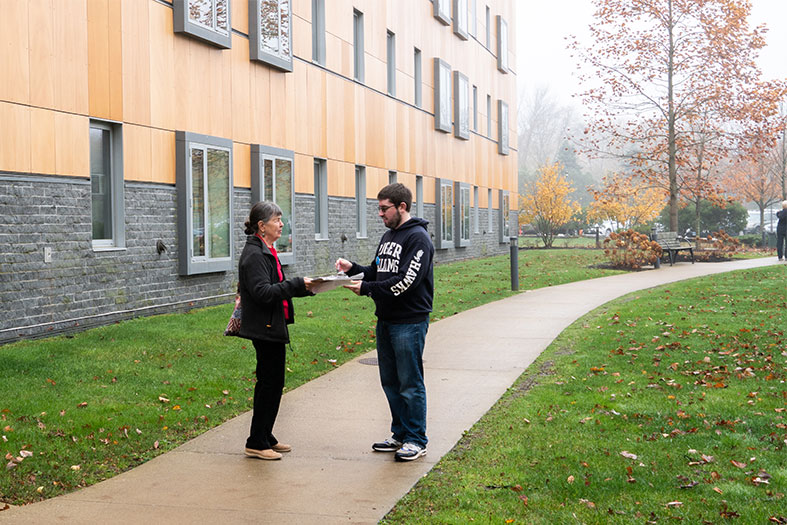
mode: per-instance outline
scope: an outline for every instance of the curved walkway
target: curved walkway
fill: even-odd
[[[428,456],[412,463],[394,463],[392,455],[371,452],[371,442],[389,436],[389,416],[375,366],[364,364],[374,353],[356,359],[284,395],[276,432],[295,449],[280,461],[269,462],[246,458],[242,452],[251,417],[248,412],[153,460],[112,479],[65,496],[0,512],[1,523],[260,523],[295,524],[376,523],[430,469],[493,404],[565,327],[587,312],[626,293],[693,277],[776,264],[775,258],[719,263],[688,263],[529,291],[455,315],[431,325],[427,338],[425,360],[428,400]]]

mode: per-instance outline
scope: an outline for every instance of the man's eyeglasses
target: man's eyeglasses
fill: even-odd
[[[386,213],[388,209],[396,207],[393,205],[382,205],[378,206],[379,213]]]

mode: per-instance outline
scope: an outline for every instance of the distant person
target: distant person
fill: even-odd
[[[785,251],[785,243],[787,240],[787,200],[781,202],[782,209],[776,213],[778,220],[776,231],[777,249],[777,256],[779,261],[782,261],[787,255],[787,251]]]
[[[412,192],[402,184],[394,183],[382,188],[378,194],[378,213],[388,230],[382,237],[371,265],[361,266],[341,258],[336,261],[336,269],[351,275],[363,273],[363,280],[345,286],[358,295],[370,296],[375,302],[377,319],[376,340],[380,379],[392,416],[391,430],[392,437],[373,444],[372,449],[379,452],[394,452],[396,461],[413,461],[426,454],[426,394],[422,359],[433,299],[433,262],[434,248],[427,230],[428,221],[410,215]]]
[[[248,236],[239,261],[239,290],[241,301],[241,324],[239,335],[252,341],[256,354],[256,371],[257,381],[254,392],[251,427],[244,451],[247,456],[267,460],[277,460],[282,458],[282,453],[291,451],[291,445],[281,443],[273,436],[272,431],[279,409],[285,378],[285,345],[290,342],[287,325],[294,322],[294,310],[291,298],[311,295],[312,281],[308,278],[297,278],[286,280],[274,244],[281,236],[283,226],[280,207],[273,202],[263,201],[253,205],[248,219],[245,223],[245,232]]]

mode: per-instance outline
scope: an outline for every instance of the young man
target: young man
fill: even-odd
[[[378,213],[388,230],[382,237],[371,265],[362,266],[341,258],[336,261],[336,269],[351,275],[364,273],[363,279],[346,286],[358,295],[370,296],[375,302],[377,319],[376,338],[380,378],[392,415],[391,438],[373,444],[372,449],[379,452],[395,452],[396,461],[412,461],[426,454],[426,398],[422,358],[433,298],[433,262],[434,248],[426,228],[429,222],[409,215],[413,196],[409,189],[399,182],[383,187],[378,194]]]

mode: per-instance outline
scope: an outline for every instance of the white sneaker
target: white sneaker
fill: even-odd
[[[405,443],[395,454],[395,460],[400,461],[410,461],[415,460],[427,454],[426,448],[416,444],[412,443]]]

